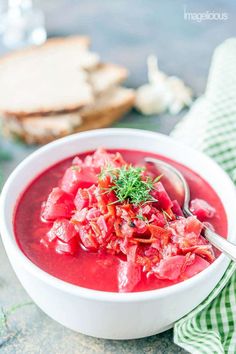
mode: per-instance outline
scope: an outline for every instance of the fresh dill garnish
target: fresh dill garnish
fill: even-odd
[[[103,179],[109,174],[111,181],[111,185],[108,189],[108,191],[114,191],[118,200],[112,203],[114,204],[120,202],[128,201],[128,202],[136,205],[145,203],[150,202],[156,202],[156,200],[150,193],[154,188],[154,184],[156,183],[156,179],[153,180],[151,177],[144,174],[146,168],[140,167],[135,167],[131,165],[125,165],[119,168],[113,168],[109,166],[103,168],[98,178]]]

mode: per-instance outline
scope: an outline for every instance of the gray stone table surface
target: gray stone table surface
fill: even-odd
[[[225,39],[236,35],[236,1],[181,1],[121,0],[117,1],[89,0],[49,0],[37,0],[38,4],[44,9],[46,15],[47,29],[50,36],[71,34],[75,33],[88,34],[92,37],[93,49],[99,52],[104,60],[111,61],[126,65],[130,71],[130,75],[126,85],[135,88],[146,81],[146,57],[151,53],[158,54],[160,67],[169,74],[180,76],[192,87],[196,96],[204,92],[210,60],[214,48]],[[144,339],[125,341],[116,341],[96,339],[72,332],[53,321],[32,304],[26,304],[30,301],[28,296],[13,273],[1,244],[0,245],[0,305],[3,311],[0,317],[0,352],[5,354],[16,353],[23,354],[46,353],[61,354],[92,353],[183,353],[184,351],[173,344],[173,334],[171,330],[161,334]],[[165,114],[160,116],[144,117],[133,111],[115,126],[132,127],[157,131],[168,134],[185,112],[177,116],[172,116]],[[1,137],[0,148],[10,152],[12,159],[1,164],[4,181],[18,163],[36,148],[6,141]],[[207,20],[200,22],[184,20],[184,6],[188,12],[203,13],[207,11],[226,12],[229,18],[225,21]],[[7,328],[4,324],[3,314],[10,310],[14,313],[8,317]],[[27,305],[14,309],[13,306],[22,304]],[[1,54],[6,50],[0,46]]]

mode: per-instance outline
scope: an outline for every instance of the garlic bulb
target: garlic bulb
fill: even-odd
[[[154,113],[158,114],[163,113],[167,109],[169,102],[170,96],[169,98],[168,92],[166,92],[162,85],[158,86],[159,85],[147,84],[142,86],[137,90],[136,95],[136,100],[135,104],[137,109],[141,112],[146,115],[150,115]]]
[[[149,56],[147,60],[148,72],[148,83],[138,88],[136,92],[136,98],[135,105],[138,110],[145,115],[158,114],[165,112],[167,109],[172,114],[176,114],[180,112],[185,106],[189,106],[192,102],[192,91],[189,87],[185,86],[184,82],[180,78],[173,76],[168,77],[165,73],[159,70],[157,57],[153,56]]]

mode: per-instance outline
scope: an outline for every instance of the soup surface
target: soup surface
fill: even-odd
[[[143,291],[166,287],[184,280],[198,273],[211,264],[218,255],[201,235],[201,226],[195,217],[184,218],[180,209],[181,197],[176,191],[165,183],[165,176],[158,176],[158,172],[136,166],[144,166],[144,157],[148,154],[141,151],[119,150],[106,152],[100,149],[91,157],[94,152],[80,154],[75,158],[66,159],[46,170],[31,183],[21,197],[16,207],[14,225],[16,240],[23,253],[36,265],[53,276],[73,284],[92,289],[113,292]],[[171,163],[183,173],[189,184],[191,192],[191,208],[201,221],[206,222],[220,234],[227,237],[227,221],[225,211],[219,198],[211,186],[198,175],[186,167],[159,155],[148,153],[152,157],[156,157]],[[127,184],[131,182],[133,187],[128,189]]]

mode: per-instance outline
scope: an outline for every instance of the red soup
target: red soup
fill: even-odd
[[[157,172],[144,165],[145,152],[124,150],[117,151],[98,149],[97,151],[79,155],[56,164],[44,172],[31,183],[20,199],[16,208],[14,224],[16,239],[23,253],[34,263],[48,273],[67,282],[87,288],[112,292],[135,292],[161,288],[175,284],[193,276],[209,266],[218,255],[212,247],[201,235],[202,225],[199,221],[206,223],[212,228],[225,237],[227,233],[227,221],[225,211],[219,198],[211,186],[198,175],[184,166],[161,156],[149,154],[153,157],[158,157],[171,163],[183,173],[189,184],[191,192],[191,210],[195,216],[184,217],[180,204],[180,197],[177,192],[165,185],[165,176],[159,176]]]

